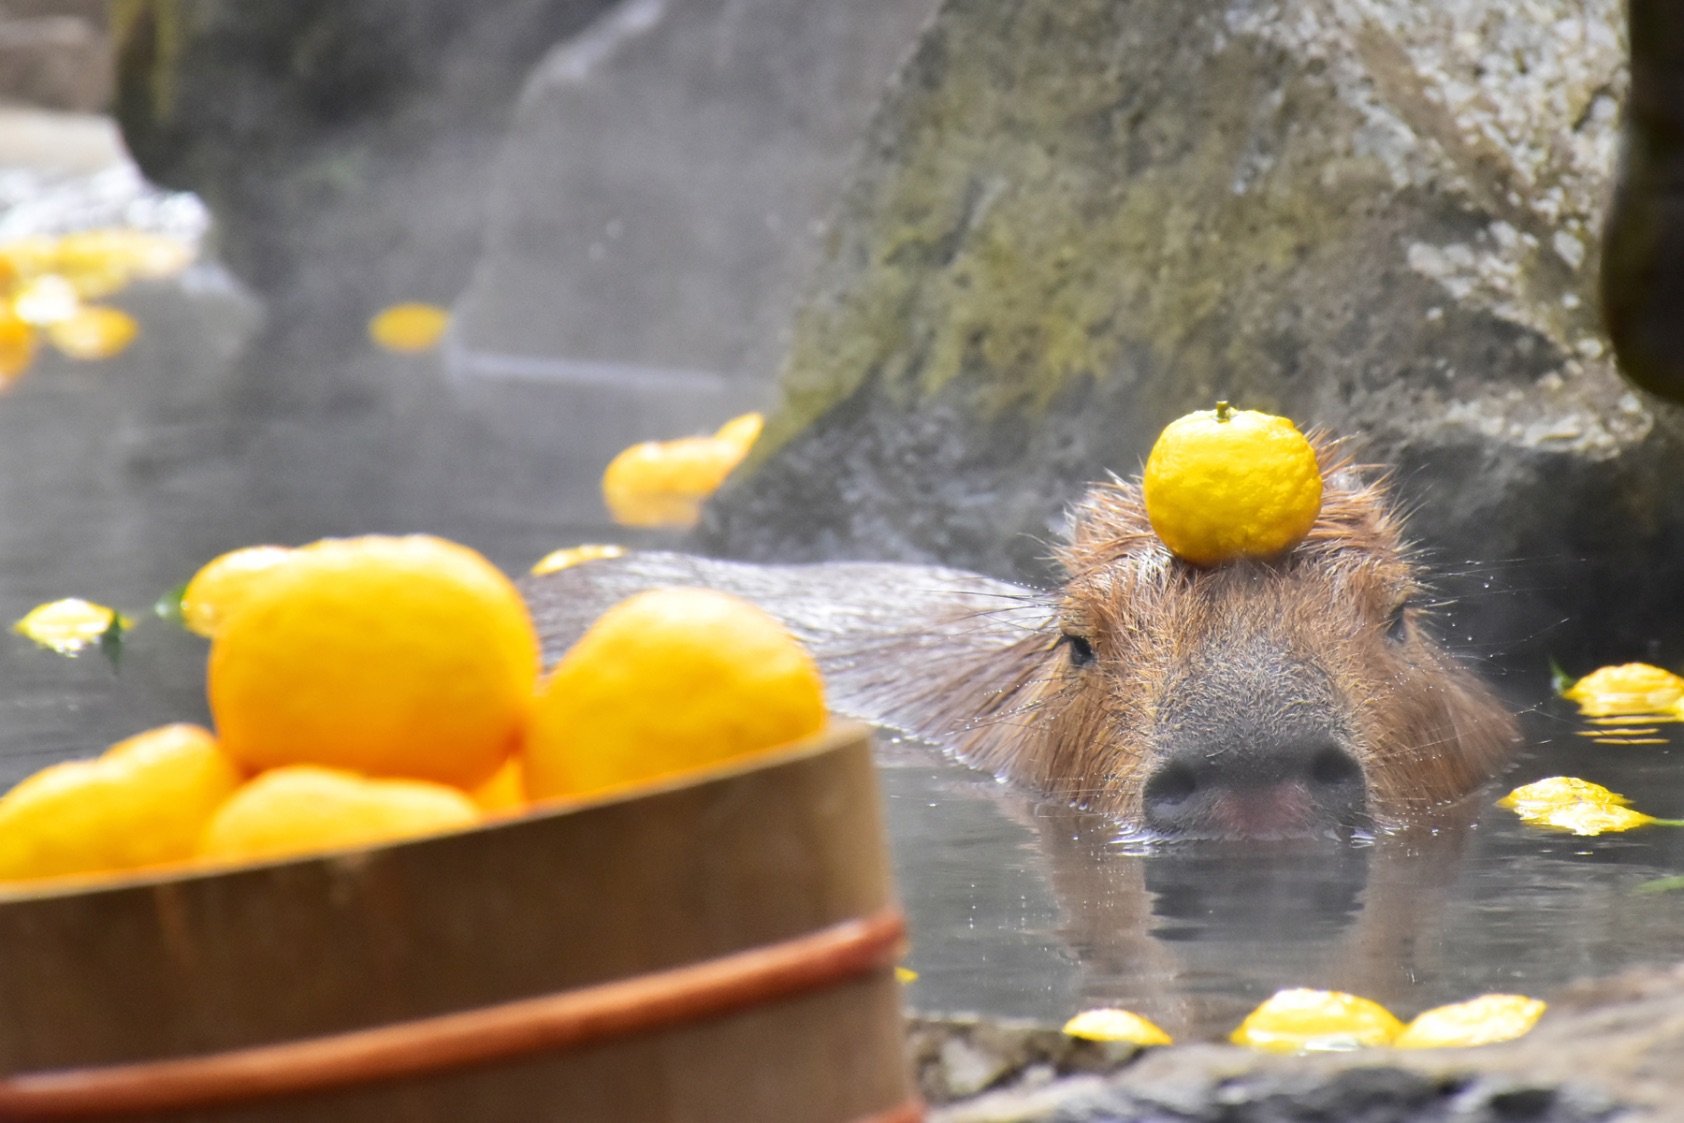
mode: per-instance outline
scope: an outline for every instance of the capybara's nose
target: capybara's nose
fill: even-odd
[[[1144,817],[1151,830],[1168,835],[1259,838],[1309,835],[1355,825],[1365,817],[1368,791],[1362,770],[1355,758],[1330,735],[1318,733],[1267,743],[1235,746],[1196,740],[1180,744],[1160,759],[1144,785]]]

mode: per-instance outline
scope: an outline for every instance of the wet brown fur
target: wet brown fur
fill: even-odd
[[[980,697],[953,681],[895,709],[921,709],[945,692],[942,720],[961,730],[954,747],[961,758],[1043,793],[1129,821],[1140,819],[1142,786],[1177,690],[1211,643],[1234,644],[1248,635],[1278,638],[1334,685],[1330,695],[1305,702],[1332,705],[1364,774],[1376,819],[1393,823],[1465,795],[1492,776],[1516,742],[1515,720],[1479,680],[1441,647],[1427,631],[1420,566],[1404,541],[1383,472],[1356,465],[1340,443],[1314,435],[1324,480],[1323,510],[1305,540],[1282,558],[1202,569],[1172,556],[1149,526],[1138,481],[1114,480],[1094,486],[1073,510],[1071,541],[1056,553],[1066,578],[1057,606],[1058,632],[1027,637],[994,667],[993,687]],[[1065,636],[1085,637],[1097,658],[1085,668],[1072,665]],[[1406,614],[1402,644],[1386,638],[1393,612]]]

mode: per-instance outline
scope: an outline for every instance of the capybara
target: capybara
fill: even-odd
[[[1429,633],[1427,594],[1382,477],[1353,463],[1334,441],[1316,438],[1324,482],[1323,509],[1306,539],[1279,558],[1199,569],[1171,555],[1147,523],[1138,481],[1099,483],[1074,507],[1070,540],[1057,551],[1064,583],[1041,592],[952,569],[883,563],[760,566],[663,553],[639,553],[580,565],[524,584],[551,662],[609,605],[640,588],[699,583],[747,597],[783,620],[813,649],[827,677],[833,710],[909,731],[1033,791],[1107,814],[1150,835],[1268,838],[1399,823],[1468,794],[1491,776],[1516,741],[1515,718]]]

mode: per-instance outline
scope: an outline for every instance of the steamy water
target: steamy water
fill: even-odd
[[[1580,776],[1632,797],[1636,807],[1663,818],[1684,811],[1684,736],[1668,736],[1664,745],[1612,746],[1577,736],[1585,727],[1566,705],[1553,702],[1527,717],[1527,744],[1511,771],[1480,795],[1477,821],[1401,837],[1263,845],[1184,842],[1141,845],[1098,818],[1036,803],[979,773],[951,765],[918,745],[890,746],[883,776],[901,886],[913,923],[911,999],[916,1008],[970,1010],[1051,1020],[1091,1006],[1118,1005],[1151,1017],[1177,1036],[1219,1038],[1281,986],[1312,986],[1351,991],[1380,1001],[1401,1016],[1489,991],[1544,996],[1573,980],[1676,959],[1684,941],[1684,890],[1655,892],[1644,885],[1684,871],[1684,831],[1657,827],[1587,838],[1527,826],[1493,802],[1511,787],[1557,773]]]
[[[1684,892],[1644,892],[1645,883],[1684,871],[1684,832],[1662,828],[1584,839],[1528,828],[1491,802],[1509,787],[1557,772],[1583,776],[1632,797],[1640,809],[1665,818],[1684,814],[1684,744],[1604,745],[1578,735],[1584,725],[1553,701],[1527,715],[1528,745],[1511,772],[1480,798],[1476,823],[1350,842],[1236,846],[1127,842],[1107,823],[1029,799],[913,743],[885,742],[882,778],[901,891],[912,923],[913,1007],[1059,1020],[1088,1005],[1125,1005],[1184,1037],[1218,1037],[1275,988],[1305,984],[1349,990],[1383,1001],[1400,1015],[1490,990],[1546,995],[1569,980],[1676,958],[1684,938]],[[116,672],[96,654],[64,660],[9,634],[0,641],[0,784],[54,760],[95,754],[113,740],[166,720],[204,720],[202,641],[150,616],[148,606],[211,556],[238,545],[372,531],[430,531],[471,543],[513,573],[554,547],[589,540],[641,542],[590,517],[534,515],[532,497],[568,487],[588,498],[565,511],[591,510],[594,476],[551,480],[459,407],[464,391],[442,375],[438,359],[352,355],[330,394],[289,402],[264,381],[294,376],[234,359],[259,316],[214,267],[199,266],[171,284],[141,284],[116,299],[143,323],[143,338],[122,357],[89,366],[47,356],[0,401],[0,610],[9,622],[44,600],[81,595],[141,617]]]

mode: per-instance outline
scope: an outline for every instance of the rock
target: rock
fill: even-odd
[[[1684,965],[1581,982],[1550,998],[1550,1008],[1531,1034],[1513,1042],[1476,1048],[1411,1051],[1373,1050],[1292,1057],[1214,1045],[1186,1045],[1144,1050],[1137,1059],[1111,1072],[1095,1071],[1036,1086],[1009,1086],[932,1111],[930,1123],[1113,1123],[1118,1120],[1220,1120],[1226,1123],[1302,1120],[1597,1120],[1613,1118],[1676,1118],[1684,1090]],[[996,1056],[1017,1056],[1035,1036],[1049,1032],[1001,1022],[992,1028]],[[915,1059],[939,1050],[943,1022],[927,1019],[915,1022],[910,1035]],[[978,1035],[975,1026],[958,1022],[952,1031],[970,1041]]]
[[[1141,1048],[1126,1043],[1089,1041],[1070,1037],[1056,1028],[1023,1021],[988,1019],[972,1016],[947,1016],[913,1015],[907,1023],[908,1053],[920,1094],[927,1104],[943,1104],[976,1096],[983,1091],[1008,1085],[1018,1089],[1039,1087],[1052,1080],[1077,1074],[1110,1072],[1122,1068],[1140,1054]]]
[[[1684,1088],[1684,967],[1636,972],[1578,984],[1552,999],[1550,1009],[1531,1035],[1507,1044],[1470,1049],[1407,1051],[1373,1050],[1291,1057],[1213,1045],[1187,1045],[1145,1050],[1134,1063],[1034,1086],[1015,1085],[937,1109],[930,1123],[1110,1123],[1123,1119],[1253,1121],[1348,1119],[1379,1120],[1588,1120],[1674,1116]],[[1012,1057],[1011,1036],[1027,1041],[1047,1032],[1004,1023],[993,1028],[995,1053]],[[911,1031],[915,1058],[931,1054],[943,1023],[924,1019]],[[961,1023],[953,1032],[973,1037],[975,1028]]]
[[[1632,0],[1629,7],[1632,60],[1631,91],[1625,119],[1623,164],[1606,228],[1601,283],[1605,319],[1624,373],[1637,384],[1674,402],[1684,401],[1684,318],[1677,313],[1684,304],[1684,197],[1679,188],[1684,168],[1684,12],[1666,0]]]
[[[401,299],[452,305],[470,280],[442,362],[425,374],[465,409],[449,428],[413,435],[462,449],[458,470],[483,481],[484,502],[520,510],[536,529],[601,522],[597,478],[611,456],[635,440],[706,430],[766,398],[797,281],[816,255],[813,225],[830,206],[854,141],[936,0],[883,0],[825,7],[788,0],[498,0],[482,3],[317,0],[259,7],[224,1],[137,0],[120,25],[118,116],[141,165],[155,180],[201,193],[217,219],[219,251],[233,272],[264,298],[269,315],[242,374],[244,408],[301,418],[385,399],[390,389],[357,373],[367,317]]]
[[[139,0],[119,10],[116,114],[138,164],[155,182],[199,193],[217,219],[219,253],[233,273],[267,299],[270,316],[261,346],[273,356],[297,352],[294,374],[257,389],[310,399],[333,381],[331,357],[359,343],[369,314],[403,299],[450,303],[467,279],[480,238],[483,202],[508,112],[530,68],[554,43],[576,32],[609,6],[611,0],[310,0],[254,5],[231,0]]]
[[[27,5],[34,12],[20,12],[15,4],[0,6],[0,98],[48,109],[88,112],[104,109],[110,98],[112,86],[111,48],[101,4],[62,3]]]
[[[1014,577],[1044,576],[1044,543],[1083,484],[1107,471],[1133,472],[1164,422],[1223,397],[1361,438],[1366,456],[1395,466],[1416,533],[1448,568],[1473,574],[1452,592],[1506,580],[1527,590],[1521,598],[1474,597],[1455,630],[1489,644],[1543,635],[1561,659],[1638,655],[1660,621],[1684,616],[1684,593],[1658,587],[1636,604],[1629,578],[1684,551],[1684,498],[1671,483],[1679,450],[1668,409],[1627,392],[1607,356],[1596,313],[1597,242],[1625,79],[1618,0],[1459,3],[1182,0],[947,0],[876,118],[796,323],[777,410],[757,455],[714,504],[698,542],[714,552],[780,561],[842,556],[941,561]]]
[[[1170,1079],[1152,1079],[1145,1072],[1110,1081],[1085,1077],[1029,1092],[1007,1091],[970,1104],[933,1112],[929,1123],[1120,1123],[1124,1120],[1229,1123],[1316,1123],[1326,1120],[1362,1120],[1366,1123],[1437,1123],[1442,1120],[1494,1123],[1523,1119],[1549,1123],[1593,1123],[1619,1114],[1617,1102],[1590,1090],[1472,1076],[1440,1076],[1377,1063],[1373,1059],[1345,1060],[1342,1065],[1293,1064],[1261,1065],[1251,1072],[1215,1048],[1199,1048],[1178,1059],[1180,1070]]]
[[[885,84],[911,48],[935,0],[857,0],[843,5],[799,0],[630,0],[577,40],[558,48],[535,73],[509,131],[490,208],[485,250],[459,309],[455,374],[493,439],[547,466],[534,477],[590,482],[567,497],[553,483],[529,500],[536,508],[571,503],[598,511],[594,480],[618,449],[640,440],[708,431],[734,414],[767,402],[799,282],[817,258],[816,224],[833,206],[851,154]]]

